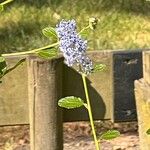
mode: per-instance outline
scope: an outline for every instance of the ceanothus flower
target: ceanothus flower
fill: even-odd
[[[65,59],[65,63],[70,67],[76,64],[80,65],[83,72],[87,74],[91,72],[93,68],[93,65],[91,60],[90,60],[87,55],[86,57],[87,41],[82,39],[78,34],[76,30],[76,24],[75,20],[71,20],[67,21],[63,20],[57,25],[56,26],[56,32],[58,36],[59,40],[60,51],[62,52]]]

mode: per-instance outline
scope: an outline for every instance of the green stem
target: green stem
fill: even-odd
[[[49,45],[39,48],[28,51],[19,52],[7,54],[2,54],[3,57],[10,56],[22,55],[31,54],[35,53],[41,50],[47,49],[58,45],[58,42],[50,45]]]
[[[0,4],[3,5],[4,5],[13,1],[14,0],[7,0],[1,3]]]
[[[32,54],[38,52],[38,51],[53,47],[58,45],[60,43],[58,42],[50,45],[47,45],[47,46],[36,49],[35,49],[28,51],[18,52],[7,54],[2,54],[3,57],[12,56],[21,55]],[[82,29],[78,34],[79,34],[85,30],[89,28],[89,24],[88,26]],[[12,1],[14,0],[8,0],[0,4],[4,4],[3,5]]]
[[[81,30],[78,34],[82,33],[84,31],[90,28],[89,24],[88,26],[87,26]]]
[[[86,80],[86,75],[82,73],[82,78],[85,92],[87,103],[87,105],[89,116],[91,126],[93,135],[96,148],[96,150],[100,150],[99,142],[98,142],[95,129],[94,124],[92,113],[90,101],[88,91]]]

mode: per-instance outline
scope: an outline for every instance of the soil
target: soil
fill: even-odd
[[[103,132],[113,128],[118,130],[121,132],[121,136],[113,140],[107,141],[101,141],[102,150],[139,150],[139,139],[137,129],[137,123],[131,123],[113,124],[109,122],[101,122],[101,121],[95,123],[96,129],[98,134],[100,134]],[[64,150],[95,150],[95,146],[93,140],[89,123],[85,122],[78,122],[74,123],[64,123]],[[29,145],[30,142],[29,137],[29,127],[28,125],[25,125],[21,126],[10,126],[0,127],[0,150],[30,150]]]

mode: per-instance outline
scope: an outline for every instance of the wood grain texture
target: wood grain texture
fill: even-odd
[[[144,51],[143,54],[143,78],[139,80],[135,81],[135,89],[136,103],[138,118],[139,131],[140,143],[140,149],[143,150],[149,150],[150,148],[150,136],[146,134],[146,132],[150,127],[150,51]]]
[[[105,119],[110,119],[111,115],[110,116],[110,112],[112,97],[112,89],[111,70],[111,53],[106,51],[95,51],[89,53],[89,57],[90,57],[94,64],[99,64],[101,63],[106,65],[107,66],[105,70],[101,72],[97,72],[89,75],[87,78],[87,83],[89,94],[90,99],[92,107],[93,114],[93,118],[96,120]],[[79,97],[80,97],[84,100],[86,99],[83,84],[82,78],[81,76],[75,69],[67,67],[68,66],[64,65],[64,69],[63,88],[63,96],[73,95]],[[89,120],[88,114],[87,110],[83,107],[80,107],[82,108],[67,110],[69,109],[65,109],[63,115],[64,113],[64,121],[76,121]]]
[[[149,85],[142,79],[135,81],[135,89],[136,103],[138,118],[139,133],[140,141],[140,150],[150,150],[150,136],[146,134],[146,132],[150,127],[150,85]]]
[[[88,77],[88,85],[90,92],[90,98],[92,103],[93,111],[94,118],[97,120],[102,119],[112,119],[112,117],[114,121],[127,121],[131,120],[136,119],[136,111],[134,99],[134,88],[133,83],[135,79],[141,78],[142,74],[142,57],[141,55],[142,51],[105,51],[93,51],[89,52],[89,56],[93,61],[95,63],[103,63],[107,65],[107,69],[104,71],[95,73]],[[0,125],[29,124],[28,109],[28,84],[27,67],[26,62],[15,70],[11,72],[4,77],[3,82],[0,86],[0,94],[1,92],[0,101]],[[63,85],[63,91],[62,96],[68,96],[72,95],[81,97],[81,98],[85,99],[81,76],[75,70],[63,65],[63,80],[62,78]],[[87,110],[83,108],[79,109],[69,110],[63,110],[63,121],[67,122],[68,121],[88,120]],[[20,57],[8,57],[7,60],[9,64],[14,65]]]
[[[146,51],[144,52],[143,53],[143,71],[144,77],[143,77],[145,81],[149,84],[150,84],[150,51]]]
[[[0,125],[12,125],[23,124],[27,124],[29,123],[28,114],[28,95],[27,84],[28,80],[27,73],[27,66],[25,61],[23,64],[19,66],[14,70],[9,73],[2,79],[2,83],[0,85]],[[7,63],[9,66],[10,67],[14,66],[17,62],[17,61],[21,59],[23,57],[14,56],[12,57],[7,57]]]
[[[62,112],[61,108],[59,108],[57,103],[59,98],[61,98],[62,94],[62,58],[60,58],[49,60],[45,60],[37,58],[37,57],[32,56],[28,58],[28,74],[29,82],[28,86],[29,92],[28,90],[29,98],[29,110],[30,130],[31,150],[61,150],[63,149],[62,126]]]

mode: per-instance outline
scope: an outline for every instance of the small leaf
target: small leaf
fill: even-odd
[[[146,132],[149,136],[150,134],[150,127]]]
[[[84,104],[83,100],[80,98],[72,96],[68,96],[68,97],[63,98],[58,101],[58,105],[61,107],[69,109],[77,108],[83,106]]]
[[[116,130],[108,130],[108,131],[102,134],[100,138],[100,139],[109,140],[116,138],[120,136],[120,132]]]
[[[4,9],[4,7],[1,3],[0,5],[0,11],[1,13]]]
[[[6,70],[4,74],[5,75],[15,69],[20,65],[27,59],[24,58],[20,60],[14,65],[14,66]]]
[[[52,49],[48,49],[42,50],[38,52],[37,53],[39,57],[46,59],[48,59],[56,57],[58,54],[57,49],[55,48],[50,48]]]
[[[88,109],[88,105],[85,103],[83,104],[86,109]]]
[[[5,58],[1,56],[0,57],[0,63],[5,61]]]
[[[46,37],[54,39],[57,39],[57,34],[54,28],[50,27],[46,27],[48,28],[44,28],[42,31],[42,32]]]
[[[25,61],[25,59],[22,59],[17,62],[14,66],[8,69],[7,70],[7,65],[4,57],[0,56],[0,79],[5,75],[8,73],[13,70],[21,64],[23,64],[21,63]],[[0,82],[1,83],[2,83],[1,79]]]
[[[94,65],[94,67],[93,71],[94,73],[97,72],[104,71],[106,69],[106,65],[104,64],[98,64]]]

